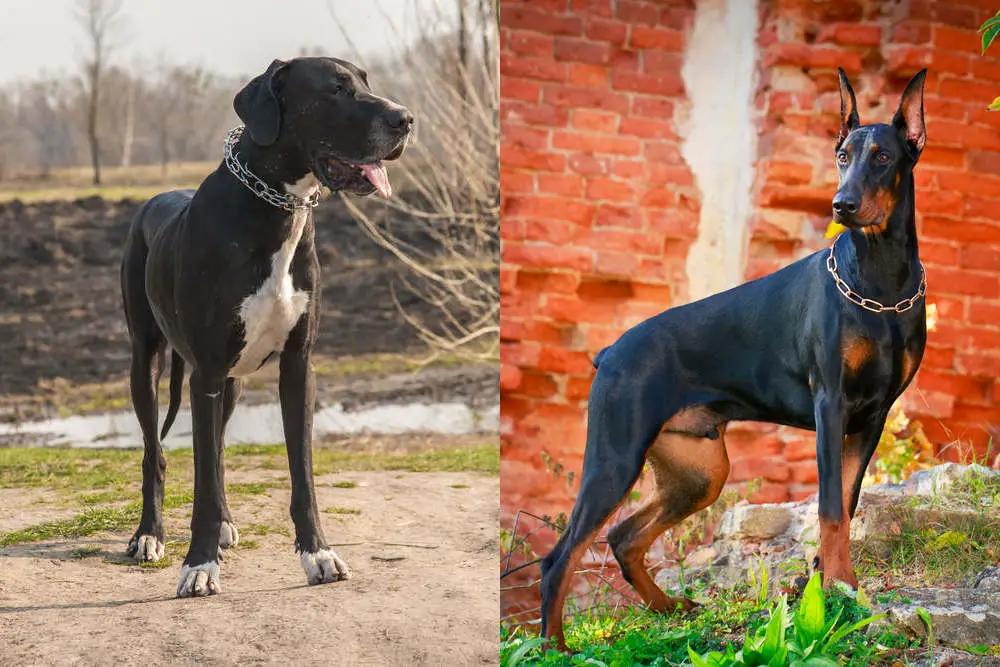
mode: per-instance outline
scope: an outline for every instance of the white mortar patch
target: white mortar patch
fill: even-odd
[[[749,236],[748,229],[751,214],[757,134],[753,108],[756,85],[758,10],[756,0],[699,0],[694,27],[689,39],[682,72],[690,103],[689,117],[683,132],[685,137],[681,152],[691,170],[701,194],[701,206],[698,237],[689,252],[686,267],[689,284],[689,299],[693,301],[744,282],[745,259]]]

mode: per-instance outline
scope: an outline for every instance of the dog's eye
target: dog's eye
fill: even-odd
[[[342,84],[338,84],[333,87],[332,92],[333,95],[339,95],[343,93],[345,89],[345,88]]]
[[[884,152],[878,152],[875,156],[875,158],[878,163],[887,163],[889,160],[889,155]]]
[[[846,165],[848,162],[848,154],[844,151],[842,151],[837,154],[837,160],[838,164],[842,165]]]

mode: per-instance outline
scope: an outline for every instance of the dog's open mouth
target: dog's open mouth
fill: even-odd
[[[332,190],[345,190],[358,195],[369,195],[376,191],[383,197],[387,198],[391,196],[392,191],[386,168],[381,161],[365,164],[355,164],[331,157],[319,158],[315,174],[324,185]]]

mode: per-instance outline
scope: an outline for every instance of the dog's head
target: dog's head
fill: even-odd
[[[234,108],[255,143],[264,147],[277,146],[296,151],[306,159],[313,174],[330,189],[347,191],[359,195],[368,195],[376,191],[386,198],[392,193],[383,160],[396,160],[404,151],[413,126],[413,116],[408,109],[374,93],[368,83],[366,72],[350,62],[334,58],[310,57],[287,61],[274,60],[265,72],[251,80],[234,98]]]
[[[834,221],[852,229],[861,229],[871,234],[884,232],[901,194],[901,183],[908,183],[926,141],[923,107],[923,91],[926,69],[917,73],[907,85],[891,124],[860,125],[854,92],[844,71],[840,68],[841,124],[835,151],[839,177],[839,187],[832,203]]]

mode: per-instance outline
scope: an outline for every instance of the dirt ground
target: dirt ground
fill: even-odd
[[[111,202],[96,197],[77,201],[28,203],[14,202],[0,203],[0,336],[5,352],[0,358],[0,395],[34,394],[57,381],[73,384],[101,382],[128,375],[129,347],[121,305],[119,274],[121,254],[128,227],[141,202],[130,200]],[[323,280],[323,310],[316,353],[333,357],[389,352],[397,353],[419,345],[414,330],[399,315],[391,293],[395,283],[402,306],[419,316],[430,314],[433,308],[399,286],[400,264],[366,236],[338,199],[332,198],[315,209],[317,244]],[[432,243],[401,221],[393,221],[394,232],[415,245]]]
[[[101,533],[83,538],[30,543],[0,548],[0,665],[210,664],[467,665],[498,663],[498,594],[494,571],[498,545],[498,477],[475,473],[359,471],[317,476],[318,507],[341,512],[320,514],[332,548],[353,568],[350,581],[308,587],[286,530],[291,530],[287,481],[263,495],[229,499],[242,544],[224,554],[220,595],[198,599],[175,599],[174,592],[185,547],[170,541],[186,540],[191,507],[166,512],[167,553],[174,551],[171,564],[163,569],[139,568],[123,554],[130,533]],[[78,511],[53,504],[53,495],[43,490],[10,489],[0,492],[2,530],[11,530]],[[236,470],[229,475],[226,483],[281,481],[282,470]],[[352,489],[332,485],[355,483]],[[80,557],[81,547],[93,552]]]

